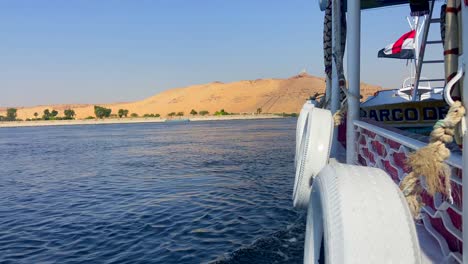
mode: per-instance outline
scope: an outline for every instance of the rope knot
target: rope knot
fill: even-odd
[[[428,194],[434,196],[436,192],[444,193],[450,202],[454,202],[451,195],[451,181],[450,183],[451,172],[450,168],[445,162],[450,156],[450,150],[446,147],[446,143],[452,143],[455,132],[455,128],[465,114],[465,109],[458,100],[451,107],[445,118],[436,122],[430,136],[430,143],[424,147],[412,153],[408,156],[407,163],[413,171],[407,175],[401,182],[400,188],[405,196],[413,216],[417,218],[422,207],[421,196],[423,189],[420,184],[420,178],[422,178],[426,184]]]

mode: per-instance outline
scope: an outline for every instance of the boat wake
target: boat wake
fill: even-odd
[[[214,261],[210,262],[210,264],[227,264],[250,263],[303,263],[303,250],[305,230],[306,215],[302,214],[296,221],[289,225],[283,230],[278,231],[264,237],[259,238],[250,245],[238,248],[231,253],[227,253]]]

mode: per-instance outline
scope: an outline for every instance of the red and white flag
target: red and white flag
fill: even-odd
[[[383,49],[378,52],[378,57],[388,58],[407,59],[413,59],[415,55],[414,54],[414,40],[416,32],[413,30],[408,32],[403,35],[395,42],[389,45]]]

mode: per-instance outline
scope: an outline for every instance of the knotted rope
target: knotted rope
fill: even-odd
[[[421,194],[423,190],[420,182],[424,181],[427,187],[427,191],[429,195],[434,196],[436,192],[444,193],[452,204],[453,202],[451,191],[451,183],[450,181],[451,171],[449,167],[445,162],[450,156],[450,151],[445,144],[452,142],[456,127],[463,117],[465,113],[465,109],[458,100],[451,106],[447,115],[443,120],[437,121],[430,135],[430,143],[426,146],[410,154],[407,160],[407,164],[411,167],[412,171],[401,182],[400,188],[405,196],[411,211],[415,218],[419,218],[419,213],[423,205]]]
[[[334,124],[335,126],[339,126],[341,124],[348,109],[347,99],[352,97],[354,98],[358,98],[359,101],[363,98],[360,95],[353,93],[349,90],[343,85],[341,88],[341,91],[344,98],[340,101],[342,101],[341,106],[339,110],[333,114]]]
[[[341,108],[336,112],[333,115],[334,125],[337,126],[338,126],[343,122],[344,116],[347,110],[347,104],[345,103],[346,104],[342,104]]]

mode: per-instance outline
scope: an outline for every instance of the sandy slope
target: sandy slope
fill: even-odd
[[[192,109],[199,110],[206,110],[212,113],[221,109],[229,112],[240,113],[250,113],[255,112],[257,108],[262,108],[263,113],[298,113],[305,99],[317,92],[322,93],[325,88],[324,79],[304,74],[285,79],[261,79],[250,81],[241,81],[230,83],[215,82],[201,85],[195,85],[183,88],[170,89],[143,100],[129,103],[101,104],[101,106],[110,107],[115,115],[120,108],[128,109],[130,113],[136,113],[140,115],[154,113],[159,113],[162,117],[171,112],[184,112],[187,116]],[[75,110],[78,119],[94,115],[93,105],[49,105],[23,108],[18,107],[18,119],[33,118],[36,111],[41,117],[44,109],[55,109],[62,115],[64,109],[71,108]],[[377,86],[362,84],[361,91],[364,98],[382,88]],[[0,115],[5,115],[5,109],[0,109]]]

